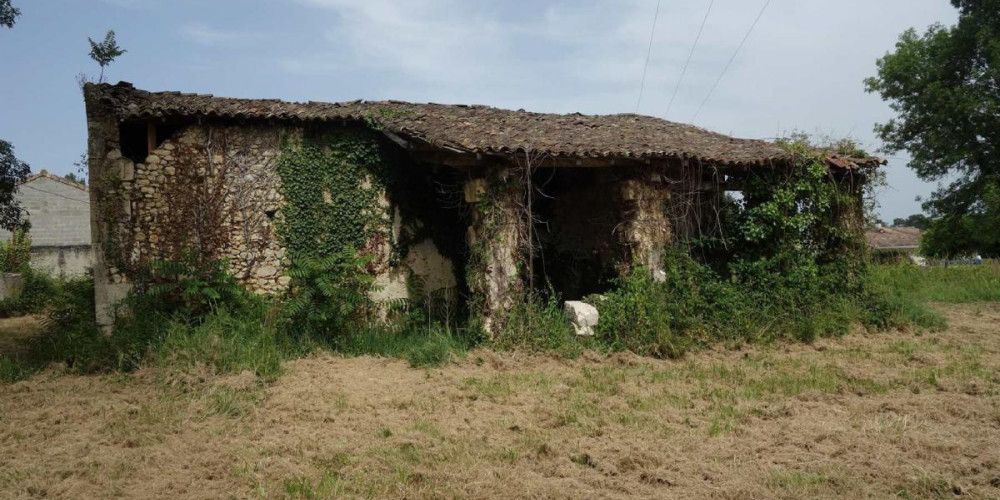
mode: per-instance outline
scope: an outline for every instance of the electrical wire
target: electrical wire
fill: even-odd
[[[672,105],[676,97],[682,82],[685,76],[696,49],[714,4],[714,0],[710,0],[708,8],[705,14],[698,32],[690,51],[689,55],[684,65],[680,76],[678,80],[665,112],[664,119],[668,118]]]
[[[24,184],[18,187],[23,188],[27,188],[47,194],[67,199],[68,200],[88,204],[90,203],[90,201],[77,199],[62,195],[34,187],[29,185]]]
[[[661,0],[657,0],[656,10],[655,10],[647,52],[641,80],[639,94],[636,106],[636,113],[638,114],[639,109],[644,89],[645,81],[647,73],[655,31]]]
[[[725,66],[717,79],[695,113],[689,121],[692,124],[712,95],[714,91],[744,45],[771,2],[771,0],[767,0],[764,4],[762,8],[740,43]]]

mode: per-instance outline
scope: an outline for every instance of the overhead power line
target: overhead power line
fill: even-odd
[[[646,76],[648,68],[655,31],[658,14],[660,7],[660,0],[658,0],[657,3],[654,15],[649,42],[640,85],[640,89],[636,107],[636,113],[638,113],[643,93]]]
[[[668,118],[672,106],[685,75],[699,41],[701,37],[714,2],[714,0],[710,0],[709,5],[702,22],[687,59],[684,65],[681,73],[667,107],[664,118]]]
[[[742,40],[725,66],[717,79],[714,83],[709,92],[696,111],[689,122],[693,123],[705,105],[711,97],[714,91],[744,45],[771,2],[771,0],[767,0],[764,4],[756,18],[746,33]]]
[[[87,204],[91,202],[88,200],[84,200],[78,199],[55,193],[32,186],[23,184],[19,187],[27,188],[57,197],[64,198],[71,201]]]

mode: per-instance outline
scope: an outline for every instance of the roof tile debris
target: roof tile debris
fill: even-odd
[[[919,247],[922,232],[920,229],[911,227],[880,227],[866,230],[866,237],[869,244],[873,249],[880,250],[896,250],[915,249]]]
[[[636,114],[595,115],[534,113],[521,110],[515,111],[477,105],[420,104],[397,101],[356,101],[337,103],[313,102],[288,102],[271,99],[241,99],[175,92],[150,92],[137,89],[126,81],[115,84],[88,85],[88,91],[121,120],[192,117],[256,120],[287,120],[305,122],[354,121],[373,121],[384,129],[406,139],[420,141],[439,148],[482,154],[506,154],[525,150],[554,157],[585,158],[675,159],[694,160],[722,166],[742,167],[787,164],[795,157],[775,143],[759,140],[733,138],[694,126]],[[837,168],[852,168],[880,160],[876,158],[858,158],[830,155],[830,166]]]

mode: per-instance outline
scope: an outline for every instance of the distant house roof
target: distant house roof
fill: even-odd
[[[27,176],[20,184],[27,184],[40,179],[46,179],[61,183],[81,190],[87,193],[88,189],[86,185],[78,183],[57,175],[50,174],[47,170],[44,169],[39,172]]]
[[[900,250],[916,250],[919,246],[922,233],[921,229],[910,227],[881,227],[866,230],[866,237],[869,244],[873,249],[885,251]]]
[[[643,160],[662,159],[692,160],[729,167],[748,167],[790,163],[796,158],[780,146],[766,141],[734,138],[693,126],[635,114],[594,115],[533,113],[522,110],[513,111],[478,105],[421,104],[395,101],[357,101],[338,103],[310,102],[288,102],[270,99],[240,99],[174,92],[151,92],[137,89],[129,82],[115,84],[87,84],[87,94],[120,120],[161,119],[184,117],[296,121],[303,122],[362,121],[374,122],[386,131],[411,141],[454,152],[504,155],[526,150],[556,158],[617,158]],[[859,158],[830,154],[827,159],[832,167],[849,169],[864,164],[883,162],[877,158]]]

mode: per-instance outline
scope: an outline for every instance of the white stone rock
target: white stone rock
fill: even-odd
[[[564,305],[564,314],[573,327],[576,334],[582,336],[589,336],[594,335],[594,329],[597,325],[599,320],[599,313],[595,307],[580,301],[566,301]]]

